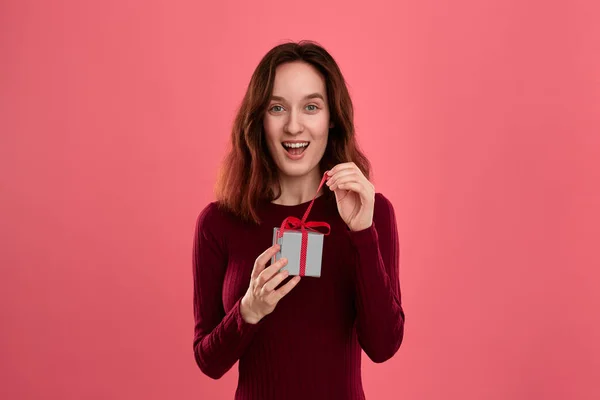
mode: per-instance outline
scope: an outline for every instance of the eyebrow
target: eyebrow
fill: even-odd
[[[313,93],[304,97],[303,100],[313,99],[318,98],[324,101],[325,101],[324,96],[319,93]],[[271,100],[280,101],[284,101],[286,100],[282,97],[278,96],[273,96],[272,95]]]

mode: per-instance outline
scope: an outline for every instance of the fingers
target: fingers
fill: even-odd
[[[289,271],[288,270],[284,270],[274,275],[272,279],[268,280],[262,287],[263,292],[268,295],[271,292],[289,275]]]
[[[282,298],[286,295],[297,285],[301,278],[300,276],[295,276],[291,279],[284,285],[280,288],[274,291],[272,291],[268,298],[275,303],[276,303]]]
[[[329,179],[326,184],[334,191],[336,187],[335,185],[339,182],[346,180],[349,178],[353,180],[358,180],[361,178],[362,174],[358,171],[354,169],[346,169],[338,172]]]
[[[366,187],[365,186],[363,182],[359,179],[353,176],[348,176],[350,177],[346,177],[342,178],[337,182],[331,186],[331,190],[335,190],[339,188],[344,188],[344,185],[351,184],[355,184],[362,188]]]
[[[260,255],[256,259],[251,275],[251,279],[256,279],[259,275],[265,268],[266,263],[280,250],[280,244],[275,244],[266,250]]]
[[[338,184],[336,188],[353,191],[359,194],[367,196],[366,195],[366,191],[363,185],[353,181],[349,181],[347,182],[343,182]]]
[[[339,171],[347,169],[358,168],[354,162],[348,162],[346,163],[342,163],[338,164],[331,169],[328,173],[329,176],[332,176]]]
[[[327,173],[329,177],[327,180],[327,184],[330,188],[330,189],[335,191],[338,187],[338,184],[343,181],[345,182],[349,179],[355,180],[359,183],[364,184],[366,188],[374,190],[374,186],[365,176],[355,163],[351,162],[347,163],[338,164]]]
[[[281,258],[267,268],[263,269],[259,274],[256,280],[256,284],[258,288],[262,288],[266,282],[267,282],[282,268],[287,264],[287,258]]]

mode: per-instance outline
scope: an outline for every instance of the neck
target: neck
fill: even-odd
[[[273,203],[283,205],[295,205],[310,201],[314,198],[322,178],[318,167],[316,167],[308,174],[301,176],[287,176],[280,174],[279,180],[281,188],[281,196],[272,202]],[[324,190],[322,186],[317,197],[323,194]]]

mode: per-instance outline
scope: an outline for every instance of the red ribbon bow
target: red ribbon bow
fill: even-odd
[[[325,222],[319,222],[315,221],[305,222],[308,216],[318,193],[327,178],[327,171],[326,171],[317,190],[317,193],[309,205],[302,218],[302,220],[292,216],[290,216],[284,219],[278,232],[277,239],[280,239],[286,231],[295,231],[300,230],[302,237],[301,242],[300,265],[299,276],[305,276],[306,268],[306,259],[308,236],[308,231],[312,231],[322,233],[325,235],[329,235],[330,231],[330,225]],[[322,227],[328,228],[326,233],[320,232],[316,229]]]

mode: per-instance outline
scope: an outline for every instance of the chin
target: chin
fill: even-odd
[[[294,165],[290,165],[292,162],[285,160],[282,165],[278,166],[281,173],[287,176],[294,177],[300,177],[308,174],[316,168],[318,168],[318,162],[316,165],[312,165],[312,163],[301,163]]]

